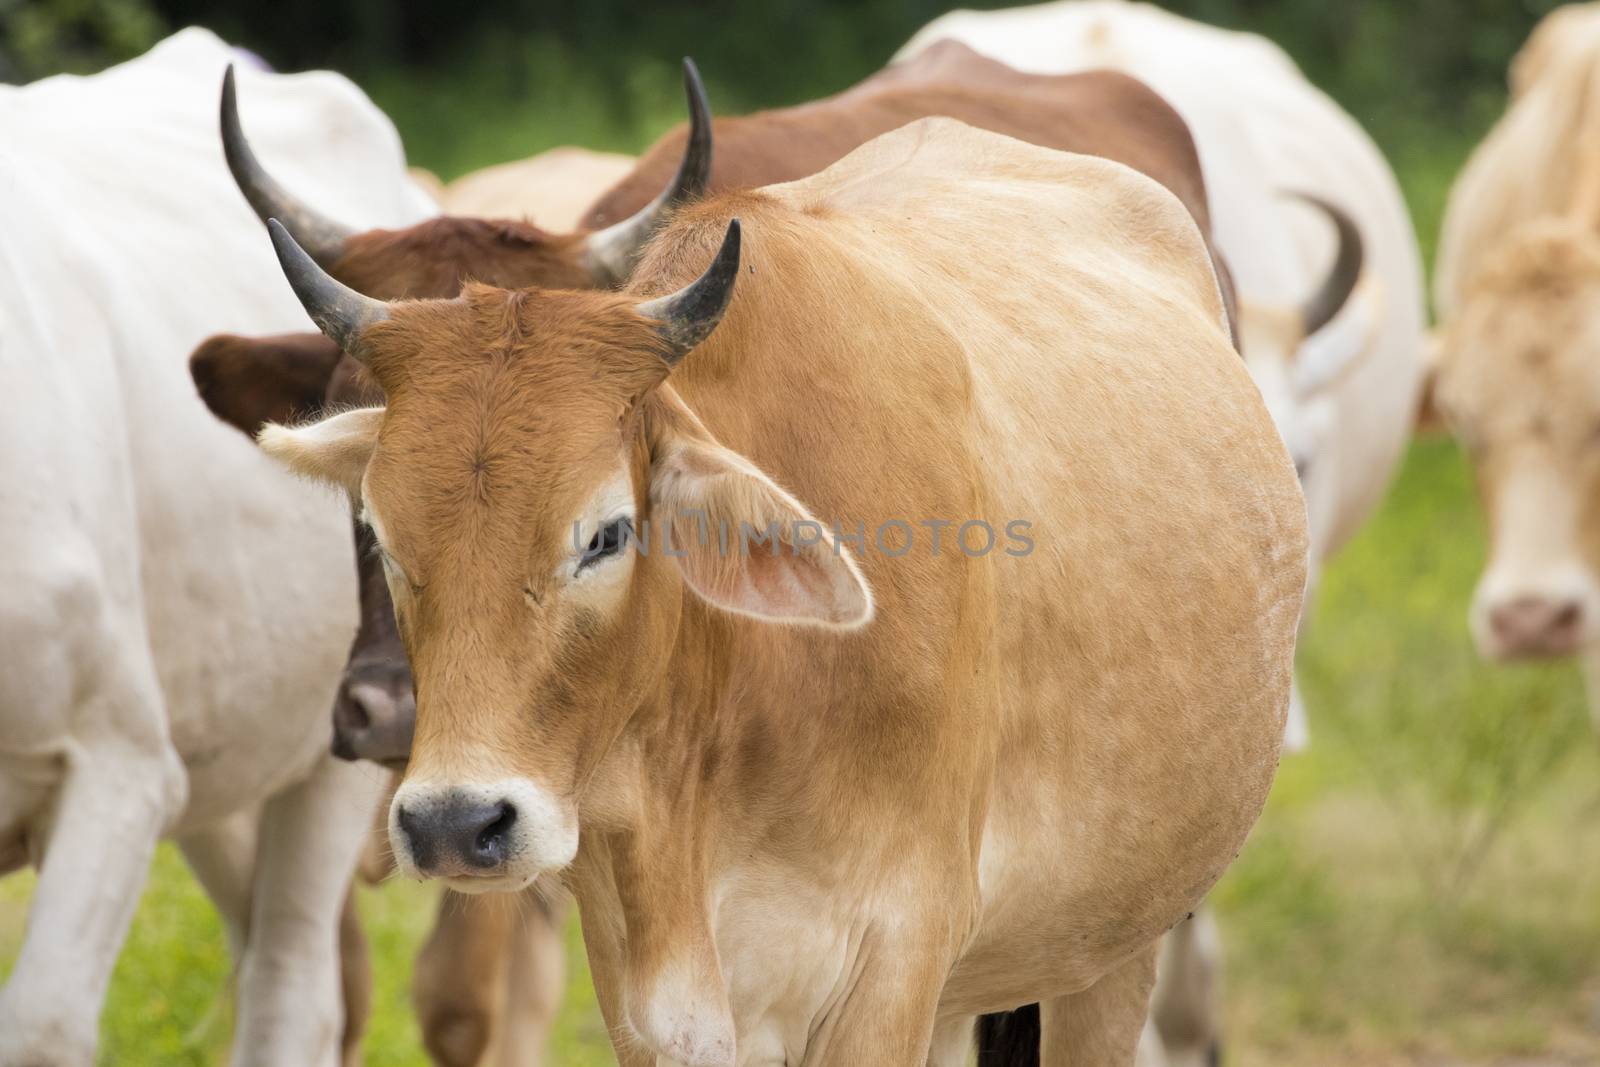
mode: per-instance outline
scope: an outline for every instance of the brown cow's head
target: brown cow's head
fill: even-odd
[[[579,288],[612,287],[626,279],[649,236],[673,209],[703,194],[709,177],[712,147],[711,116],[704,89],[692,60],[684,59],[684,80],[690,108],[690,131],[679,170],[666,189],[630,217],[601,230],[556,236],[526,222],[442,216],[402,230],[352,231],[294,198],[264,170],[245,138],[239,117],[232,67],[225,73],[219,113],[226,160],[239,188],[263,222],[275,217],[310,255],[333,276],[364,293],[384,299],[454,296],[468,278],[504,287]]]
[[[705,274],[679,292],[649,300],[623,294],[503,290],[471,284],[458,300],[384,304],[357,294],[326,275],[277,226],[272,229],[286,272],[309,312],[331,338],[363,360],[388,397],[388,407],[354,410],[299,429],[265,428],[261,446],[294,469],[344,487],[358,499],[377,540],[418,688],[417,730],[407,777],[391,808],[390,834],[400,868],[408,873],[452,878],[462,889],[514,889],[571,861],[577,846],[579,802],[589,780],[636,710],[666,700],[666,667],[685,615],[715,610],[835,628],[859,627],[871,614],[871,599],[855,563],[831,541],[796,534],[820,529],[802,505],[743,457],[719,445],[664,384],[673,366],[718,325],[737,277],[741,233],[735,220]],[[782,549],[722,550],[717,536],[698,536],[705,530],[778,529]],[[702,227],[694,254],[703,263],[717,234]],[[685,586],[702,604],[684,603]]]
[[[1431,402],[1451,425],[1473,465],[1488,519],[1492,555],[1476,590],[1470,621],[1481,653],[1495,659],[1571,654],[1600,640],[1600,238],[1573,223],[1555,220],[1526,227],[1508,239],[1470,282],[1457,315],[1439,339]]]
[[[319,333],[253,338],[219,335],[204,342],[190,357],[191,374],[203,400],[215,415],[253,438],[264,425],[320,416],[329,410],[381,403],[383,398],[361,366]],[[411,672],[394,623],[392,604],[370,529],[357,522],[355,532],[361,618],[334,703],[332,753],[347,760],[367,759],[397,767],[404,765],[410,751],[415,712]]]

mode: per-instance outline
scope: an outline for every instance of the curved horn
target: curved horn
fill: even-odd
[[[285,227],[277,219],[268,219],[267,227],[285,277],[309,315],[323,334],[340,346],[343,351],[359,361],[365,362],[360,349],[360,338],[366,328],[389,317],[389,304],[360,294],[332,278],[304,251]]]
[[[713,262],[698,279],[677,292],[637,304],[635,309],[644,317],[659,321],[658,331],[670,347],[664,358],[669,366],[674,366],[716,328],[728,306],[739,269],[741,242],[740,221],[736,218],[730,221],[722,244]]]
[[[683,61],[683,74],[690,115],[690,127],[683,157],[674,179],[660,195],[631,217],[590,235],[585,242],[584,262],[597,281],[606,285],[618,285],[631,273],[645,244],[667,213],[684,203],[703,195],[709,181],[712,158],[711,110],[695,63],[687,57]]]
[[[1326,326],[1340,311],[1353,293],[1360,278],[1364,262],[1364,243],[1359,229],[1353,218],[1342,208],[1319,196],[1303,192],[1291,192],[1286,194],[1318,209],[1330,219],[1337,233],[1337,249],[1334,261],[1322,283],[1300,308],[1304,334],[1309,336]]]
[[[352,231],[314,211],[288,194],[262,167],[245,138],[238,114],[234,68],[230,63],[225,73],[221,92],[220,115],[221,137],[228,167],[238,187],[261,220],[278,219],[294,236],[296,240],[319,264],[330,266],[340,258]]]

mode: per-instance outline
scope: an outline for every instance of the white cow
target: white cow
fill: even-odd
[[[185,359],[199,341],[222,329],[271,332],[307,324],[223,162],[214,101],[232,50],[204,30],[185,30],[138,59],[92,77],[57,77],[0,93],[0,590],[0,873],[31,862],[40,869],[24,946],[0,998],[0,1066],[93,1064],[100,1006],[158,837],[174,835],[217,902],[240,951],[234,1063],[325,1067],[336,1062],[340,1020],[336,933],[339,908],[385,777],[380,770],[331,759],[329,710],[356,615],[348,515],[342,501],[285,476],[246,439],[214,418],[194,394]],[[286,76],[241,72],[251,138],[274,169],[326,210],[368,225],[410,224],[432,210],[406,176],[395,129],[349,81],[327,73]]]
[[[1281,49],[1261,36],[1218,29],[1126,0],[1061,0],[1040,5],[989,12],[953,11],[920,30],[895,58],[906,59],[947,37],[1024,71],[1053,74],[1100,67],[1120,69],[1150,84],[1182,114],[1197,143],[1212,208],[1213,232],[1238,286],[1243,354],[1302,476],[1310,517],[1312,588],[1323,561],[1346,542],[1379,503],[1409,438],[1421,377],[1425,314],[1420,253],[1393,171],[1356,122],[1309,82]],[[1217,936],[1210,916],[1203,912],[1168,941],[1154,1013],[1176,1062],[1199,1062],[1214,1035]],[[1335,254],[1332,226],[1300,200],[1285,193],[1310,194],[1342,209],[1356,223],[1365,252],[1362,282],[1327,327],[1307,337],[1297,310],[1317,288]],[[1295,698],[1285,744],[1298,749],[1307,738],[1304,714]]]
[[[1033,73],[1059,73],[1098,67],[1121,69],[1154,87],[1182,114],[1196,140],[1211,202],[1214,234],[1239,290],[1244,356],[1302,473],[1311,521],[1313,572],[1353,535],[1381,499],[1409,437],[1420,383],[1425,314],[1421,259],[1407,210],[1391,168],[1356,122],[1308,81],[1279,47],[1258,35],[1218,29],[1126,0],[1060,0],[1054,3],[990,12],[953,11],[920,30],[895,58],[903,61],[941,38],[953,38],[992,58]],[[1365,249],[1365,274],[1353,297],[1327,327],[1306,340],[1296,329],[1296,310],[1324,277],[1333,254],[1333,231],[1324,217],[1287,193],[1310,193],[1344,209],[1357,223]],[[1291,717],[1289,744],[1304,743],[1304,723]]]

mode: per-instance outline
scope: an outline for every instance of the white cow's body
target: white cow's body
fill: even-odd
[[[989,12],[954,11],[925,26],[895,57],[900,61],[947,37],[1024,71],[1055,74],[1107,66],[1129,73],[1155,88],[1179,111],[1193,132],[1206,180],[1216,242],[1233,275],[1239,296],[1243,350],[1255,380],[1302,473],[1310,520],[1312,592],[1321,564],[1352,535],[1380,501],[1410,435],[1420,380],[1425,319],[1420,255],[1404,201],[1388,164],[1354,120],[1304,78],[1287,54],[1265,38],[1211,27],[1125,0],[1061,0],[1036,6]],[[1205,914],[1177,929],[1165,945],[1152,1015],[1169,1041],[1164,1053],[1150,1029],[1141,1045],[1141,1065],[1203,1063],[1215,1039],[1215,985],[1219,951],[1213,921]],[[1366,256],[1363,282],[1336,319],[1294,351],[1279,327],[1322,279],[1333,254],[1332,227],[1285,192],[1313,193],[1345,209],[1361,228]],[[1291,706],[1286,744],[1303,746],[1308,732],[1298,699]],[[1314,392],[1304,384],[1330,365],[1349,368]]]
[[[1221,30],[1125,0],[1061,0],[1055,3],[983,13],[955,11],[925,26],[895,57],[904,60],[940,38],[955,38],[984,54],[1031,73],[1060,73],[1099,67],[1118,68],[1150,84],[1176,108],[1191,128],[1202,160],[1217,243],[1234,276],[1241,303],[1245,356],[1302,473],[1311,523],[1313,572],[1354,533],[1380,500],[1409,437],[1420,382],[1424,308],[1420,255],[1405,204],[1390,168],[1360,126],[1304,77],[1281,49],[1258,35]],[[1263,315],[1295,308],[1319,281],[1332,255],[1332,231],[1324,218],[1282,194],[1289,190],[1320,195],[1349,211],[1361,229],[1366,249],[1366,277],[1344,310],[1296,355],[1257,342]],[[1316,396],[1297,395],[1291,381],[1296,363],[1311,367],[1351,346],[1363,348],[1348,372]]]
[[[90,78],[60,77],[4,93],[0,122],[0,210],[5,219],[0,262],[0,603],[0,872],[31,860],[41,867],[25,946],[0,999],[0,1065],[92,1062],[99,1006],[157,837],[177,835],[239,938],[251,927],[240,973],[238,1062],[332,1064],[337,1044],[336,917],[382,776],[327,756],[330,701],[356,617],[348,517],[343,502],[286,477],[246,439],[214,419],[194,394],[185,358],[199,340],[222,329],[264,332],[303,328],[305,315],[282,287],[259,226],[226,172],[217,133],[214,100],[230,50],[207,32],[186,30],[140,59]],[[269,162],[321,207],[369,225],[415,222],[430,210],[405,177],[395,131],[350,83],[328,74],[283,77],[244,72],[246,121]],[[251,855],[236,831],[263,804],[251,915]]]

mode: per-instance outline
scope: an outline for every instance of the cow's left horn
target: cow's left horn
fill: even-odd
[[[1333,263],[1322,283],[1300,308],[1304,334],[1309,336],[1326,326],[1341,310],[1356,288],[1364,265],[1364,244],[1358,225],[1344,209],[1319,196],[1303,192],[1292,192],[1287,194],[1316,208],[1326,215],[1335,227],[1337,238],[1337,249]]]
[[[267,227],[286,278],[305,309],[322,333],[339,345],[343,351],[360,361],[365,361],[360,345],[361,335],[366,328],[389,317],[388,304],[359,293],[328,275],[300,246],[284,226],[277,219],[268,219]]]
[[[221,92],[220,117],[221,136],[227,165],[238,187],[263,223],[275,218],[289,230],[301,247],[323,266],[332,266],[342,255],[352,231],[315,211],[287,193],[262,167],[244,135],[238,113],[234,68],[230,63],[225,73]]]
[[[669,346],[665,359],[669,366],[674,366],[713,331],[720,321],[728,305],[739,270],[741,239],[740,221],[736,218],[730,221],[722,244],[713,262],[698,279],[677,292],[635,305],[641,315],[659,322],[658,330]]]
[[[632,216],[590,235],[585,242],[583,262],[599,285],[618,285],[629,276],[649,238],[671,210],[702,195],[709,181],[712,158],[712,124],[710,108],[697,68],[690,58],[683,60],[683,76],[690,114],[689,133],[683,157],[673,180],[654,200]]]

